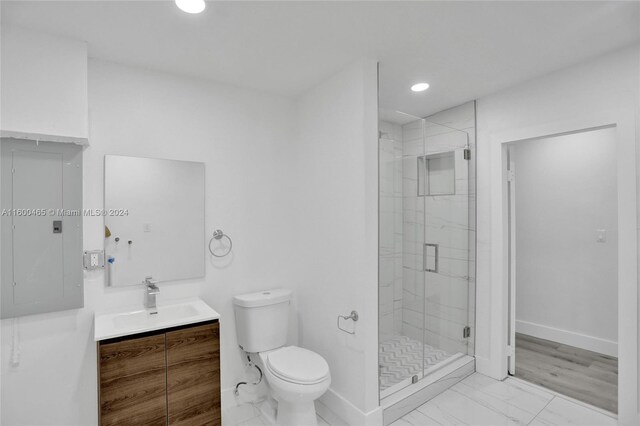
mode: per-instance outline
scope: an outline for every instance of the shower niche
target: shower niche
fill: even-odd
[[[425,118],[411,117],[406,114],[392,114],[381,112],[379,126],[379,388],[386,424],[392,422],[400,412],[396,409],[390,418],[387,414],[387,407],[428,386],[430,382],[461,366],[473,372],[475,298],[475,103],[471,102]]]
[[[455,194],[455,164],[454,151],[446,152],[427,155],[417,156],[417,160],[418,196],[452,195]]]

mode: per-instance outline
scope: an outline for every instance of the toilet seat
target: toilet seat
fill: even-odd
[[[285,381],[296,384],[311,385],[319,383],[325,380],[329,377],[329,366],[322,356],[312,351],[302,348],[294,346],[288,346],[268,353],[266,360],[266,366],[273,375]]]

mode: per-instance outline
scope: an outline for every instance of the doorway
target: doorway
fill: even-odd
[[[616,135],[615,126],[507,144],[506,152],[506,179],[508,219],[508,275],[509,283],[508,374],[617,414],[618,390],[618,210]]]

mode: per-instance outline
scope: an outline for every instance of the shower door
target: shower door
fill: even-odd
[[[384,397],[405,387],[422,377],[424,356],[422,342],[424,312],[424,305],[421,301],[424,294],[424,272],[414,267],[409,268],[409,261],[414,261],[414,257],[408,258],[404,253],[416,251],[423,243],[423,230],[415,219],[418,210],[417,203],[424,204],[424,200],[416,197],[405,197],[408,185],[413,186],[415,195],[417,181],[415,164],[417,155],[413,155],[412,167],[413,180],[408,180],[405,174],[408,160],[405,143],[405,134],[409,129],[402,126],[381,123],[379,143],[379,375],[380,396]],[[417,121],[411,129],[416,136],[419,153],[423,152],[423,138],[421,121]],[[408,332],[415,338],[410,339]]]
[[[382,123],[379,144],[380,172],[379,335],[380,397],[384,398],[400,390],[419,382],[433,372],[462,357],[473,354],[471,322],[473,313],[470,309],[473,285],[471,276],[474,269],[474,236],[471,225],[474,219],[473,181],[470,177],[470,149],[473,143],[473,134],[422,119],[417,119],[400,126]]]
[[[424,302],[423,340],[424,344],[424,370],[425,374],[469,353],[468,344],[471,336],[470,305],[470,257],[472,253],[470,249],[470,190],[469,168],[471,157],[470,135],[466,132],[424,120],[425,151],[423,159],[418,161],[419,172],[418,181],[419,196],[424,199],[424,244],[422,248],[425,291]]]

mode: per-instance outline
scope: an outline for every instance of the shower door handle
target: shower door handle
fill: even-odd
[[[435,244],[425,243],[423,246],[423,271],[438,273],[439,263],[439,244]],[[433,249],[434,259],[433,268],[429,268],[428,263],[428,253],[430,249]]]

